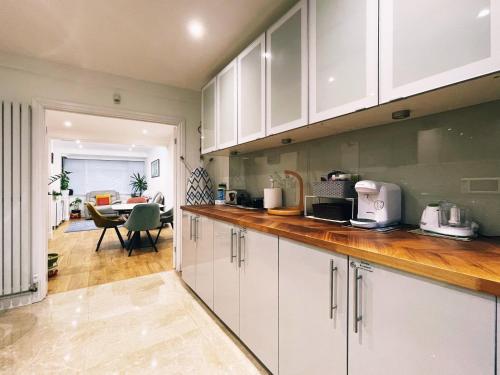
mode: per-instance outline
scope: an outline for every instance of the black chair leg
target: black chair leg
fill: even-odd
[[[164,226],[164,223],[162,222],[157,234],[155,241],[155,245],[157,244],[160,234]]]
[[[116,233],[118,237],[121,244],[122,248],[125,248],[125,244],[121,234],[118,228],[119,227],[114,227]]]
[[[127,238],[129,241],[132,233],[131,231],[130,231],[129,230],[127,234]]]
[[[141,236],[140,235],[140,232],[134,232],[129,241],[128,251],[128,255],[130,258],[133,248],[133,244],[137,235]]]
[[[99,249],[104,236],[106,232],[107,228],[104,228],[97,244],[96,251],[95,249],[96,253]]]
[[[154,242],[150,233],[149,230],[146,230],[147,235],[151,244],[155,251],[156,252],[158,252],[158,250],[157,250],[155,242]]]

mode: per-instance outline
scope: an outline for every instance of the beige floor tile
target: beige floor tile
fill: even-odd
[[[198,374],[263,374],[267,373],[252,356],[213,316],[184,285],[173,270],[51,295],[40,303],[6,311],[0,313],[0,374]]]

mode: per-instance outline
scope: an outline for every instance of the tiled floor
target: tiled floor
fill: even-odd
[[[55,252],[60,255],[59,264],[59,270],[58,275],[49,279],[49,294],[67,291],[150,274],[172,269],[173,233],[170,228],[164,228],[157,243],[158,253],[154,252],[152,248],[145,248],[134,251],[129,258],[127,251],[122,248],[114,230],[107,230],[99,251],[95,252],[96,245],[101,234],[102,230],[85,231],[68,233],[64,233],[71,221],[64,223],[55,230],[52,238],[49,242],[49,252]],[[127,231],[123,226],[120,230],[125,239]],[[157,231],[153,230],[152,235],[156,238]]]
[[[0,312],[0,373],[5,374],[233,374],[260,374],[266,372],[239,343],[227,334],[223,328],[186,288],[174,270],[131,279],[50,295],[43,301],[33,305]]]

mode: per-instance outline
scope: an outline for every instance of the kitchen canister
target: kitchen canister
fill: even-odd
[[[265,188],[264,191],[264,208],[277,208],[282,206],[282,192],[281,188],[276,188],[272,187],[274,188]]]

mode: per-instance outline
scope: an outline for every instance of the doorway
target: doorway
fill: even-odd
[[[70,120],[60,122],[61,129],[54,131],[47,121],[47,114],[53,113],[66,114],[74,116],[89,116],[100,117],[102,121],[99,127],[101,141],[111,133],[115,135],[113,139],[130,148],[139,148],[140,142],[133,143],[128,139],[123,138],[125,132],[121,129],[117,132],[110,123],[119,120],[126,122],[141,122],[135,130],[145,135],[152,130],[145,131],[145,124],[172,128],[171,159],[174,180],[168,198],[174,213],[174,229],[177,222],[176,218],[184,195],[184,170],[178,165],[184,143],[184,121],[179,118],[128,112],[105,108],[98,108],[65,103],[38,100],[34,102],[33,150],[34,192],[34,208],[44,212],[43,218],[45,222],[38,224],[33,233],[33,244],[40,244],[39,248],[34,250],[34,265],[39,274],[34,275],[39,282],[38,300],[43,299],[49,289],[47,278],[47,253],[56,247],[63,255],[61,265],[66,266],[66,278],[50,291],[63,291],[116,280],[133,277],[174,268],[179,269],[179,259],[176,255],[176,248],[178,231],[167,228],[159,237],[159,252],[163,256],[154,258],[152,252],[145,249],[137,249],[137,256],[125,261],[126,253],[120,248],[120,242],[109,233],[104,236],[98,252],[99,257],[93,256],[101,232],[97,230],[74,233],[66,233],[72,220],[64,220],[52,233],[46,229],[51,227],[51,213],[47,203],[44,208],[43,201],[47,202],[47,183],[43,184],[50,176],[50,164],[40,161],[47,160],[52,142],[56,139],[63,142],[79,143],[83,148],[95,146],[95,129],[87,129],[84,134],[76,132],[73,137],[67,137],[64,132],[74,128]],[[148,170],[153,168],[149,159],[145,166]],[[127,231],[121,227],[122,234],[126,239]],[[155,163],[155,171],[162,167],[160,162],[160,167]],[[156,240],[157,231],[151,234]],[[71,243],[79,245],[76,249]],[[45,195],[39,192],[45,189]],[[110,265],[107,269],[103,265]],[[53,233],[50,244],[49,239]]]

